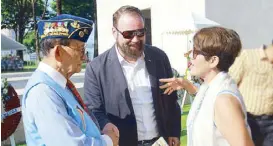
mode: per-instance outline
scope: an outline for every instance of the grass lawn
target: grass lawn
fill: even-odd
[[[186,124],[186,120],[190,109],[190,105],[184,105],[183,109],[183,113],[181,117],[182,118],[182,122],[181,124],[182,130],[180,140],[181,143],[180,146],[186,146],[187,144],[187,135]]]

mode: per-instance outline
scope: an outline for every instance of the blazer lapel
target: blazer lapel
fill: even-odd
[[[146,66],[149,76],[150,80],[151,88],[153,99],[155,111],[157,111],[157,106],[158,90],[159,86],[158,84],[159,80],[158,82],[157,71],[157,67],[156,60],[153,59],[152,55],[148,49],[149,49],[149,48],[145,46],[146,47],[144,52],[145,54],[145,62]]]
[[[113,88],[118,91],[117,95],[121,95],[115,100],[118,100],[119,104],[120,105],[117,105],[122,107],[119,107],[120,111],[120,116],[124,118],[127,115],[133,114],[133,108],[130,95],[129,92],[128,87],[125,76],[122,70],[122,68],[118,59],[118,58],[115,46],[113,46],[109,53],[109,57],[108,61],[111,62],[108,64],[108,68],[110,68],[109,74],[112,78],[112,80],[114,84],[112,88]],[[125,103],[120,103],[122,102],[127,102]]]
[[[111,74],[112,78],[114,81],[118,81],[118,85],[122,88],[127,87],[127,83],[123,72],[119,61],[118,58],[117,53],[115,47],[116,46],[113,46],[110,51],[108,61],[109,61],[108,66],[109,69],[111,69],[109,73]]]

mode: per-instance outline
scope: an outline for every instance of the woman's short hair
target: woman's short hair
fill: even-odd
[[[239,54],[242,48],[242,46],[240,38],[236,31],[229,29],[221,27],[210,27],[208,28],[204,28],[198,31],[194,36],[193,40],[194,44],[194,48],[203,52],[207,54],[205,57],[207,61],[208,60],[213,56],[215,56],[219,57],[219,62],[217,66],[218,70],[227,72],[232,64],[234,63],[235,59]]]

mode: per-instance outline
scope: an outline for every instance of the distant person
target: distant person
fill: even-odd
[[[231,76],[236,82],[243,97],[246,105],[248,122],[252,131],[252,135],[254,142],[256,146],[273,146],[273,42],[269,46],[264,45],[260,48],[256,49],[245,49],[241,54],[236,60],[234,64],[230,69],[229,72]]]
[[[88,63],[90,61],[89,58],[89,52],[87,50],[86,55],[86,62]]]

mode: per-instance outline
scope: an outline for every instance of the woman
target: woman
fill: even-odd
[[[193,39],[194,43],[194,47],[192,51],[193,56],[190,68],[191,75],[202,78],[204,82],[199,89],[188,116],[187,123],[187,132],[188,146],[230,146],[228,145],[237,146],[253,146],[253,144],[249,127],[247,123],[245,106],[236,84],[227,73],[230,66],[231,66],[241,50],[241,42],[239,36],[235,31],[219,27],[213,27],[209,28],[203,28],[196,33]],[[163,89],[166,88],[164,94],[170,94],[172,91],[185,88],[189,93],[194,94],[198,90],[190,82],[182,79],[173,78],[171,79],[161,79],[160,82],[168,82],[160,87]]]

